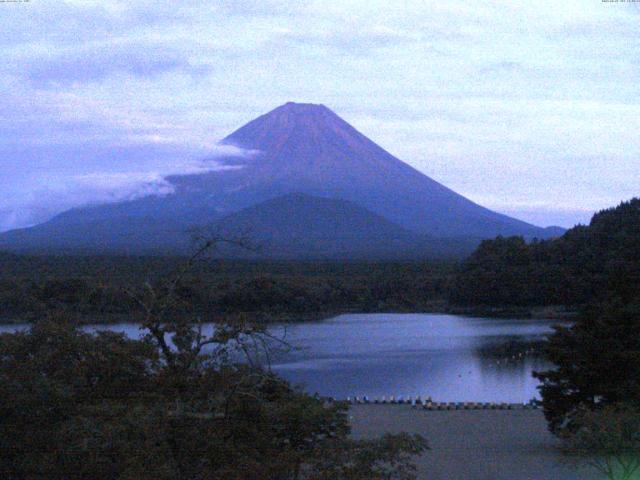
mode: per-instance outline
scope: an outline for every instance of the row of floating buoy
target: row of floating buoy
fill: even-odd
[[[375,396],[372,400],[367,396],[360,397],[356,396],[357,397],[347,397],[346,401],[351,404],[406,404],[414,406],[423,403],[423,401],[420,396],[416,397],[417,398],[398,396],[399,397],[391,396],[389,397],[383,396],[379,398]],[[427,397],[424,402],[432,402],[431,397]]]
[[[535,403],[506,403],[484,402],[429,402],[421,406],[427,410],[512,410],[533,409],[537,409],[538,405]]]
[[[364,404],[379,404],[410,405],[414,408],[420,408],[428,410],[505,410],[528,409],[535,409],[539,408],[538,402],[532,401],[525,403],[507,403],[485,402],[433,402],[430,396],[424,399],[419,396],[414,398],[400,396],[396,397],[392,396],[388,397],[384,396],[380,398],[376,397],[372,399],[366,396],[347,397],[346,402],[353,405]],[[331,400],[336,401],[333,397]]]

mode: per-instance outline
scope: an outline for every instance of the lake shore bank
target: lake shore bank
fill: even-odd
[[[562,321],[571,320],[578,314],[579,308],[575,306],[536,306],[524,307],[502,306],[486,306],[482,305],[476,306],[464,306],[448,305],[441,313],[474,317],[499,318],[503,318],[518,319],[516,318],[529,319],[560,320]]]
[[[559,441],[549,433],[541,410],[459,410],[433,411],[412,408],[408,405],[391,405],[370,404],[349,406],[349,419],[352,426],[352,435],[356,438],[370,438],[386,433],[408,432],[424,435],[431,449],[417,459],[418,480],[594,480],[599,478],[594,472],[584,468],[578,468],[562,456],[559,449]]]
[[[502,319],[526,319],[555,320],[564,321],[573,319],[577,314],[576,308],[559,306],[547,307],[490,307],[486,306],[468,307],[462,307],[435,302],[426,308],[408,309],[396,308],[391,311],[383,310],[377,311],[364,311],[360,309],[346,308],[332,310],[301,312],[234,312],[212,312],[199,314],[208,322],[223,318],[229,319],[243,316],[259,323],[268,324],[286,323],[291,324],[320,321],[342,315],[357,314],[437,314]],[[79,325],[106,325],[122,323],[135,323],[140,321],[139,315],[116,313],[112,314],[98,313],[85,313],[60,311],[60,315],[65,315]],[[26,315],[6,315],[0,316],[0,324],[13,325],[31,323],[40,317],[34,313]]]

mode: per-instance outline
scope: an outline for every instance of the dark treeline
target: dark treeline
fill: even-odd
[[[466,301],[504,301],[504,292],[490,294],[482,284],[474,289],[484,293],[472,293],[471,280],[474,276],[478,279],[489,257],[482,254],[496,248],[511,252],[508,260],[503,259],[493,276],[495,289],[514,293],[519,289],[519,302],[570,302],[579,306],[578,313],[572,325],[556,327],[545,348],[546,357],[554,364],[550,370],[533,373],[541,382],[542,405],[550,430],[564,440],[564,447],[572,457],[588,463],[610,479],[635,478],[640,468],[640,383],[637,378],[640,367],[640,199],[635,199],[595,215],[589,226],[576,227],[557,240],[518,247],[517,241],[500,239],[490,244],[485,244],[464,267],[464,272],[458,279],[456,291]],[[540,277],[540,271],[548,271],[549,278]],[[515,284],[504,283],[507,278]],[[544,287],[533,283],[547,283]],[[503,258],[494,254],[496,260]]]
[[[527,243],[521,237],[501,238],[484,241],[473,255],[463,263],[451,288],[450,297],[453,303],[461,305],[530,306],[552,305],[581,306],[594,303],[615,301],[627,304],[640,297],[640,199],[634,199],[615,208],[602,211],[593,216],[590,225],[574,227],[557,239]]]
[[[483,242],[475,252],[461,264],[450,287],[449,299],[452,303],[477,309],[481,306],[507,309],[546,306],[562,306],[577,313],[570,325],[555,327],[555,331],[540,349],[553,366],[550,370],[533,373],[541,383],[540,388],[544,413],[551,431],[564,440],[563,447],[574,461],[586,462],[610,479],[635,478],[640,469],[640,383],[637,378],[640,367],[640,199],[633,199],[616,207],[596,213],[588,226],[576,226],[557,239],[527,243],[520,237],[500,238]]]
[[[640,295],[640,201],[635,199],[595,215],[589,226],[577,226],[554,240],[526,242],[522,237],[487,239],[463,264],[426,262],[325,262],[201,260],[181,282],[180,293],[196,312],[231,314],[241,313],[258,314],[265,320],[303,320],[341,312],[444,311],[490,314],[493,310],[525,314],[533,307],[562,306],[574,311],[588,304],[616,301],[627,303]],[[137,309],[127,290],[146,281],[152,282],[173,274],[185,259],[161,257],[21,256],[0,253],[0,316],[3,321],[30,321],[53,309],[78,314],[84,322],[124,320]]]
[[[328,314],[352,311],[425,311],[442,308],[454,268],[452,264],[350,262],[261,262],[204,260],[198,262],[181,282],[179,293],[195,312],[230,314],[242,313],[257,314],[264,320],[300,320]],[[134,286],[156,281],[174,273],[184,263],[184,258],[138,257],[38,257],[2,255],[0,259],[0,314],[5,321],[23,321],[37,318],[45,312],[56,310],[79,315],[83,321],[94,322],[124,320],[138,308],[127,291]]]

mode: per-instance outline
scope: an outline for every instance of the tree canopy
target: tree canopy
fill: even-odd
[[[304,394],[270,372],[257,355],[272,348],[267,330],[240,317],[217,322],[211,331],[203,327],[204,319],[180,314],[189,308],[189,299],[180,293],[184,270],[156,285],[148,284],[129,292],[132,302],[139,305],[142,339],[130,339],[121,334],[104,332],[88,333],[62,318],[47,318],[34,323],[28,330],[0,335],[0,477],[11,480],[52,479],[217,479],[240,480],[256,479],[309,480],[348,479],[414,479],[411,457],[424,451],[427,445],[421,437],[401,434],[370,440],[351,440],[347,414],[347,405]]]
[[[569,230],[561,237],[552,240],[527,242],[521,237],[499,238],[482,242],[478,249],[463,263],[452,285],[450,299],[454,303],[463,305],[529,306],[552,305],[582,306],[597,301],[615,300],[629,302],[640,297],[640,199],[635,198],[616,207],[596,213],[588,226],[579,225]]]
[[[558,433],[564,430],[575,430],[580,426],[576,419],[581,411],[594,410],[610,405],[626,403],[640,408],[640,322],[640,304],[618,304],[595,305],[587,309],[571,327],[556,327],[556,333],[550,337],[547,353],[555,368],[551,370],[534,374],[542,381],[541,389],[544,411],[552,431]]]

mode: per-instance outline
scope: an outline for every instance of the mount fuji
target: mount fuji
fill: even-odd
[[[289,102],[255,119],[221,141],[253,154],[226,157],[217,161],[230,168],[202,173],[166,177],[174,192],[164,195],[153,195],[128,201],[71,209],[42,224],[0,234],[0,249],[19,252],[178,254],[191,249],[189,231],[195,228],[230,233],[241,228],[264,246],[261,256],[290,258],[385,257],[401,258],[459,256],[469,252],[480,239],[504,235],[546,238],[562,233],[557,227],[541,228],[482,207],[409,166],[370,140],[325,106]]]

